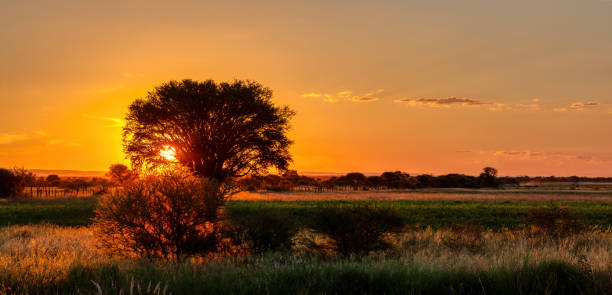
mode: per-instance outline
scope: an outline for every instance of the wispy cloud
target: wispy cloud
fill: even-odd
[[[464,98],[450,97],[445,98],[422,98],[414,99],[408,98],[398,99],[394,102],[401,103],[406,103],[413,106],[420,105],[424,105],[434,107],[446,107],[454,105],[468,106],[472,106],[477,107],[485,105],[491,105],[495,103],[490,102],[477,100],[472,98],[462,97]]]
[[[512,157],[530,158],[537,157],[545,157],[546,155],[545,153],[536,151],[513,150],[512,150],[508,151],[496,151],[492,154],[496,155],[494,156]]]
[[[380,100],[379,94],[385,91],[383,89],[376,89],[378,90],[368,92],[364,94],[358,95],[349,90],[340,91],[336,95],[332,95],[325,93],[318,93],[314,92],[301,94],[300,96],[303,98],[322,98],[326,102],[337,102],[341,101],[360,102],[371,102]]]
[[[574,152],[547,152],[541,151],[519,150],[500,150],[498,151],[493,151],[492,154],[493,156],[505,158],[509,160],[546,160],[569,161],[576,161],[599,162],[611,162],[611,158],[607,157],[596,156],[588,153]]]
[[[88,116],[99,120],[103,120],[111,123],[110,125],[106,125],[103,127],[114,128],[119,127],[123,127],[125,124],[124,120],[120,118],[111,117],[99,116]]]
[[[4,133],[0,134],[0,144],[7,146],[20,146],[26,144],[29,146],[33,146],[48,145],[52,146],[59,145],[67,147],[76,147],[81,145],[77,140],[60,138],[53,136],[42,130],[37,130],[39,131],[24,133]]]
[[[456,153],[464,154],[471,153],[473,152],[469,150],[457,150]]]
[[[555,112],[565,112],[569,110],[565,107],[560,107],[558,108],[553,108],[552,110]]]
[[[0,133],[0,144],[9,144],[29,139],[30,137],[28,134],[24,133]]]
[[[575,110],[579,111],[596,108],[597,107],[600,105],[599,102],[595,101],[589,101],[585,102],[576,102],[572,104],[571,104],[569,108]]]
[[[307,93],[299,95],[304,98],[308,98],[319,97],[323,96],[325,94],[315,93]]]

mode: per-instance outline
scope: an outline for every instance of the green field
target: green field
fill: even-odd
[[[245,212],[275,212],[284,211],[295,218],[301,224],[310,224],[310,218],[320,206],[347,206],[356,204],[371,203],[381,206],[390,206],[400,211],[406,222],[410,227],[419,228],[443,228],[455,223],[465,223],[481,225],[486,228],[496,229],[507,228],[519,228],[525,225],[524,219],[528,211],[534,208],[550,206],[552,202],[483,202],[461,201],[415,201],[400,200],[396,201],[280,201],[231,201],[226,204],[230,215],[237,218]],[[18,225],[46,223],[65,226],[85,226],[90,224],[96,204],[96,199],[57,199],[49,200],[13,201],[1,203],[0,208],[0,225]],[[612,203],[584,202],[556,202],[555,205],[565,207],[572,212],[579,215],[587,225],[592,226],[607,227],[612,226]]]

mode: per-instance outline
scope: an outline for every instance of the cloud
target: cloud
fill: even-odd
[[[540,110],[540,107],[538,103],[535,103],[531,104],[515,104],[514,107],[513,105],[514,109],[521,110],[536,111]]]
[[[599,162],[612,162],[609,158],[599,156],[595,156],[590,154],[577,152],[543,152],[539,151],[519,150],[501,150],[492,152],[493,156],[501,157],[510,160],[544,160],[567,161],[576,161]]]
[[[350,101],[355,102],[370,102],[377,101],[381,98],[373,96],[369,93],[362,96],[352,96],[350,99]]]
[[[111,117],[99,116],[86,116],[86,117],[107,121],[112,123],[110,125],[106,125],[103,127],[114,128],[119,127],[123,127],[125,124],[124,120],[120,118]]]
[[[21,146],[23,142],[27,141],[27,145],[39,145],[43,144],[50,145],[61,145],[67,147],[74,147],[82,145],[75,140],[71,140],[63,139],[51,136],[46,132],[38,129],[38,131],[26,133],[6,133],[0,134],[0,144],[7,145],[12,145],[17,144],[17,146]]]
[[[366,93],[362,95],[355,95],[352,91],[348,90],[343,91],[339,92],[334,96],[326,93],[314,93],[316,92],[300,94],[300,96],[304,98],[322,98],[326,102],[330,102],[334,103],[343,100],[353,102],[371,102],[375,101],[380,100],[377,94],[384,92],[384,89],[377,89],[377,90]]]
[[[534,151],[528,151],[512,150],[510,151],[495,151],[494,154],[495,156],[510,157],[533,158],[531,157],[546,157],[546,154],[542,152]]]
[[[347,99],[352,102],[371,102],[380,100],[380,98],[376,95],[384,92],[384,89],[378,89],[375,91],[368,92],[362,95],[353,95],[353,91],[343,91],[338,93],[337,95],[339,98],[343,98]]]
[[[1,133],[0,136],[0,144],[8,144],[29,139],[31,137],[27,134],[23,133]]]
[[[307,93],[299,95],[304,98],[320,97],[324,95],[323,94],[315,93]]]
[[[465,97],[461,98],[453,97],[448,97],[446,98],[424,98],[414,99],[406,98],[395,100],[395,102],[400,103],[407,103],[410,105],[425,105],[435,107],[456,105],[469,106],[473,106],[477,107],[485,105],[491,105],[494,103],[482,101],[470,98]]]
[[[559,107],[561,108],[553,108],[553,111],[556,112],[566,112],[568,109],[564,107]]]
[[[347,91],[342,91],[337,94],[337,97],[342,98],[350,98],[352,95],[352,91],[345,90]]]
[[[589,101],[585,102],[576,102],[572,104],[571,104],[569,108],[575,110],[579,111],[596,108],[597,107],[600,105],[599,102],[595,101]]]

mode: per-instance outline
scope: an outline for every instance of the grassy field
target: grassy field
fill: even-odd
[[[231,215],[239,216],[243,213],[256,211],[273,212],[284,211],[290,213],[300,224],[307,224],[314,211],[320,206],[344,206],[360,203],[374,203],[380,206],[390,206],[400,211],[406,222],[410,227],[423,228],[430,226],[434,228],[443,228],[455,223],[463,223],[476,224],[492,229],[511,228],[519,228],[525,225],[524,219],[530,209],[539,207],[550,206],[551,202],[508,202],[440,201],[421,201],[400,200],[396,201],[296,201],[289,202],[281,201],[228,201],[227,208]],[[94,214],[96,199],[73,198],[69,199],[14,201],[0,203],[0,225],[18,225],[46,223],[65,226],[89,225]],[[612,225],[612,203],[592,202],[555,202],[556,205],[566,207],[572,212],[580,215],[586,224],[590,226],[608,227]]]
[[[194,259],[179,263],[172,263],[110,257],[97,249],[93,235],[88,228],[60,227],[48,225],[4,227],[0,229],[0,286],[10,293],[51,294],[93,293],[112,294],[344,294],[365,293],[414,294],[608,294],[612,287],[612,231],[590,232],[556,241],[534,237],[525,231],[483,232],[480,240],[465,239],[465,235],[446,230],[424,230],[404,233],[393,238],[394,249],[362,257],[335,258],[315,256],[297,251],[290,253],[269,253],[261,255],[225,258]]]
[[[519,201],[542,202],[612,202],[612,190],[587,190],[549,189],[530,189],[520,188],[498,189],[485,189],[436,188],[432,189],[400,190],[360,191],[328,192],[242,192],[232,197],[233,200],[256,201],[326,201],[330,200],[343,201],[396,201],[401,200],[424,201],[467,201],[500,202]]]
[[[403,233],[387,237],[392,242],[393,248],[363,256],[343,257],[310,252],[298,242],[291,251],[258,254],[249,256],[196,258],[182,262],[153,261],[111,256],[99,250],[89,226],[98,199],[84,198],[4,201],[0,203],[0,293],[35,294],[278,294],[342,294],[365,293],[404,294],[612,294],[612,203],[600,201],[599,194],[584,202],[569,200],[554,202],[581,216],[589,228],[586,232],[565,237],[535,236],[525,224],[525,217],[532,208],[551,206],[551,201],[532,201],[444,199],[435,198],[410,200],[364,199],[360,198],[323,201],[281,200],[257,201],[237,197],[226,204],[230,218],[239,218],[249,213],[270,214],[282,211],[307,228],[320,206],[349,206],[366,203],[392,207],[398,210],[408,224]],[[482,224],[482,229],[464,231],[453,229],[456,224]],[[473,191],[459,194],[474,195]],[[299,235],[310,234],[303,230]]]

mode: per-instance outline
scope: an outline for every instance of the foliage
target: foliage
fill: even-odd
[[[114,164],[109,167],[109,171],[106,175],[110,178],[111,181],[118,185],[124,185],[132,182],[138,178],[138,174],[134,171],[129,169],[126,165],[120,164]]]
[[[499,186],[499,181],[498,183],[497,176],[498,172],[497,169],[490,167],[485,167],[479,177],[479,181],[482,187],[495,187]]]
[[[292,191],[297,188],[306,189],[315,191],[324,189],[329,190],[340,189],[340,190],[401,189],[446,188],[499,188],[502,182],[497,176],[497,169],[486,166],[479,177],[454,173],[437,176],[428,175],[426,174],[414,176],[399,171],[391,172],[384,172],[379,176],[371,176],[367,177],[363,174],[358,172],[352,172],[342,176],[329,178],[324,180],[307,176],[301,175],[294,171],[280,175],[251,176],[242,178],[238,181],[244,190]],[[519,184],[513,179],[503,179],[504,184]]]
[[[15,195],[17,191],[17,180],[16,178],[11,171],[6,169],[0,168],[0,198],[7,198]]]
[[[165,83],[149,93],[146,99],[138,99],[130,105],[124,130],[124,150],[135,167],[150,166],[154,167],[170,162],[159,153],[164,149],[174,149],[176,161],[201,176],[222,182],[228,177],[238,176],[266,171],[270,166],[285,171],[291,159],[288,149],[291,142],[286,136],[290,119],[295,113],[287,107],[276,107],[272,101],[272,91],[255,82],[237,80],[230,83],[224,82],[183,80]]]
[[[203,254],[217,250],[219,239],[219,210],[226,198],[225,190],[214,181],[208,181],[194,177],[184,172],[167,172],[160,176],[147,178],[128,185],[114,193],[103,198],[95,211],[94,228],[102,246],[110,251],[127,254],[133,253],[143,256],[181,259],[192,255]]]
[[[300,228],[298,223],[295,217],[291,215],[286,211],[270,209],[266,210],[239,212],[232,214],[230,212],[229,230],[236,241],[244,243],[252,252],[259,253],[268,251],[289,250],[293,244],[293,238]]]
[[[49,186],[59,186],[61,182],[61,178],[57,175],[53,174],[49,175],[48,175],[45,180]]]
[[[320,206],[315,213],[312,228],[316,231],[326,235],[332,239],[331,245],[332,249],[343,255],[353,254],[366,254],[371,251],[386,249],[390,246],[385,239],[385,234],[397,232],[403,229],[404,221],[398,211],[388,207],[379,207],[369,204],[356,204],[345,206]]]
[[[0,168],[0,198],[14,197],[22,194],[25,187],[33,184],[35,180],[35,176],[32,172],[25,169],[16,167],[11,170]]]

